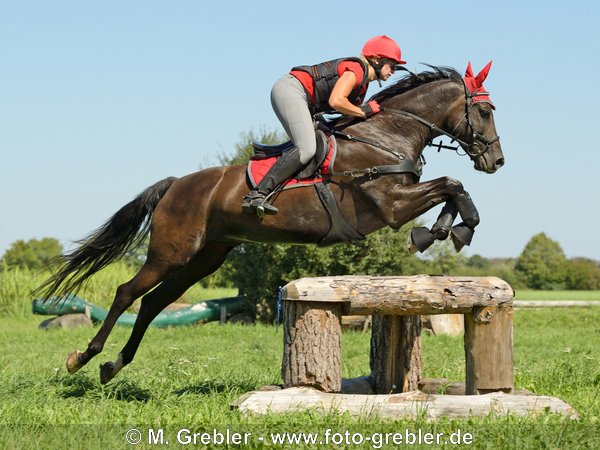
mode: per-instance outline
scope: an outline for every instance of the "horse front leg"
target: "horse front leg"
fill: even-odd
[[[463,193],[455,195],[453,198],[463,222],[453,227],[452,228],[452,238],[456,252],[460,252],[465,245],[470,245],[471,243],[475,228],[480,222],[479,214],[468,192],[464,191]]]
[[[411,220],[415,219],[427,211],[441,203],[446,203],[435,224],[430,230],[424,227],[414,228],[411,232],[409,244],[409,250],[412,254],[418,251],[423,252],[436,240],[445,240],[451,232],[455,248],[457,252],[471,243],[475,227],[479,224],[479,214],[469,194],[465,191],[461,182],[449,177],[443,177],[430,181],[406,186],[398,185],[394,190],[392,197],[392,214],[388,223],[392,227],[398,228]],[[463,221],[460,225],[452,226],[459,213]]]
[[[474,234],[474,230],[480,221],[478,212],[468,192],[464,191],[463,192],[452,196],[446,203],[431,230],[425,227],[418,227],[411,230],[409,249],[409,253],[423,252],[431,246],[435,240],[445,240],[451,232],[451,235],[456,252],[460,252],[465,245],[470,245]],[[463,221],[459,225],[452,226],[459,213]]]
[[[418,251],[422,253],[432,245],[437,240],[445,240],[448,236],[458,213],[457,207],[452,198],[446,202],[436,222],[430,230],[426,227],[417,227],[412,229],[411,232],[408,248],[409,251],[412,255]]]

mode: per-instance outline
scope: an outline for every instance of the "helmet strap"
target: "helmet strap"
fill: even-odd
[[[381,87],[381,70],[383,66],[382,66],[381,62],[375,62],[372,58],[366,57],[367,60],[373,69],[374,69],[379,86]]]

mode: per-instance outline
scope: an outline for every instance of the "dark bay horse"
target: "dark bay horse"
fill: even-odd
[[[150,232],[147,260],[136,275],[118,288],[107,318],[84,352],[76,351],[69,354],[66,364],[69,372],[74,373],[100,353],[118,317],[138,298],[143,296],[140,310],[130,338],[114,362],[105,363],[100,368],[100,381],[105,384],[132,360],[147,328],[156,315],[182,295],[188,288],[220,267],[231,249],[244,242],[281,242],[303,244],[319,242],[329,231],[330,219],[314,189],[298,188],[281,191],[273,201],[280,211],[278,215],[261,217],[241,211],[242,198],[247,192],[246,165],[208,168],[181,178],[167,178],[148,188],[119,211],[71,252],[63,256],[63,266],[37,290],[46,299],[78,290],[89,277],[140,244]],[[446,177],[420,183],[418,174],[365,170],[374,167],[397,167],[400,161],[411,161],[419,167],[421,153],[432,138],[444,134],[453,136],[473,161],[475,169],[493,174],[505,162],[496,133],[491,103],[474,101],[477,95],[454,69],[434,68],[430,71],[409,75],[374,96],[385,109],[368,120],[353,122],[342,131],[368,143],[339,139],[334,175],[328,183],[344,217],[360,234],[365,235],[387,226],[397,229],[439,204],[445,203],[438,222],[424,233],[431,239],[445,239],[456,216],[460,214],[463,221],[456,229],[459,236],[461,227],[471,233],[479,221],[476,209],[459,181]]]

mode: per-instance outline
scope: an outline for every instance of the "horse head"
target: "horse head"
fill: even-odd
[[[381,103],[385,111],[402,114],[425,126],[426,134],[423,141],[423,147],[440,135],[446,135],[459,144],[472,161],[476,170],[494,174],[504,163],[504,158],[495,126],[493,114],[494,107],[483,85],[491,66],[491,62],[478,74],[474,76],[470,62],[464,77],[453,69],[430,66],[434,70],[409,75],[372,97]]]

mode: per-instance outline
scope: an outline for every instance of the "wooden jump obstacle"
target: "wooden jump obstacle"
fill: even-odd
[[[284,339],[282,365],[283,391],[258,392],[247,394],[231,405],[243,411],[264,412],[269,409],[279,411],[319,405],[323,408],[333,407],[364,412],[376,408],[382,416],[410,415],[424,405],[440,414],[456,417],[498,410],[498,404],[513,413],[524,414],[543,407],[575,417],[576,412],[562,401],[551,397],[512,395],[514,388],[513,343],[513,290],[509,284],[497,277],[456,277],[419,275],[415,276],[337,276],[299,279],[286,285],[282,290]],[[422,365],[420,340],[421,328],[421,315],[464,314],[464,340],[466,371],[465,396],[428,395],[418,391]],[[357,380],[363,389],[354,389],[352,380],[341,382],[341,315],[373,315],[370,357],[371,375]],[[364,392],[366,382],[368,392],[376,395],[355,395]],[[398,408],[398,402],[417,406]],[[472,395],[487,396],[476,400]],[[447,403],[455,406],[444,410]]]
[[[510,393],[514,387],[512,344],[512,310],[513,290],[506,282],[497,278],[411,276],[394,277],[344,276],[339,277],[305,278],[289,283],[282,292],[284,325],[284,351],[282,369],[284,387],[308,386],[326,392],[339,392],[341,388],[341,333],[339,324],[342,315],[373,315],[370,363],[373,391],[378,395],[416,390],[421,377],[420,314],[464,314],[465,325],[466,394],[474,394],[498,391]]]

